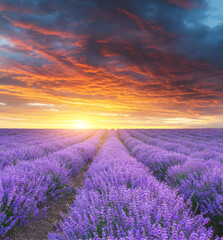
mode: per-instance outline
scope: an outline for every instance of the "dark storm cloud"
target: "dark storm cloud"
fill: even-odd
[[[18,1],[8,0],[1,0],[0,5],[1,14],[0,19],[1,36],[0,41],[0,60],[5,69],[12,69],[9,73],[4,72],[5,78],[0,79],[0,85],[10,85],[40,89],[50,92],[48,88],[54,88],[51,95],[58,96],[55,92],[61,93],[61,97],[96,99],[100,100],[113,98],[119,101],[124,89],[129,89],[129,95],[124,96],[126,101],[132,102],[132,97],[149,101],[153,98],[168,98],[174,101],[197,104],[207,104],[207,101],[216,101],[217,105],[221,106],[223,91],[222,85],[223,75],[223,23],[212,28],[204,23],[209,5],[208,1],[202,0],[115,0],[111,1],[97,0],[56,0],[52,1],[40,0],[23,0]],[[19,75],[22,79],[13,77],[13,73]],[[202,106],[195,109],[202,112]],[[212,112],[216,114],[216,109]],[[211,107],[209,109],[211,115]]]
[[[19,86],[26,87],[27,85],[26,83],[17,79],[14,79],[10,77],[9,78],[1,77],[0,78],[0,86],[2,85],[6,85]]]
[[[110,43],[107,47],[115,53],[123,49],[123,45],[128,44],[134,48],[141,46],[140,51],[141,55],[145,54],[145,44],[150,52],[149,46],[154,47],[154,43],[163,52],[164,50],[183,54],[193,60],[202,59],[217,64],[223,60],[222,48],[223,35],[221,34],[223,25],[212,29],[201,23],[204,17],[207,6],[204,1],[192,1],[156,0],[148,1],[144,0],[136,1],[131,0],[113,1],[90,0],[88,1],[29,1],[1,1],[3,11],[2,28],[7,33],[19,33],[30,36],[35,39],[36,33],[40,44],[46,43],[50,49],[56,39],[56,35],[61,38],[78,35],[79,36],[85,36],[86,40],[84,48],[79,55],[86,58],[87,63],[92,64],[99,64],[104,61],[102,51],[105,44],[97,41],[108,39]],[[131,56],[127,55],[126,50],[119,54],[131,60]],[[187,6],[200,6],[193,9],[188,9]],[[18,28],[12,28],[10,23]],[[42,39],[38,34],[42,35]],[[135,61],[139,60],[135,57]],[[45,35],[48,36],[46,40]]]

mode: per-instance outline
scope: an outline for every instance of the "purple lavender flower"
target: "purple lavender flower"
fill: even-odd
[[[193,216],[189,203],[185,203],[183,197],[177,195],[177,190],[172,189],[165,184],[155,179],[144,165],[129,155],[114,131],[110,131],[105,142],[85,176],[86,180],[83,189],[80,189],[74,202],[70,207],[67,215],[62,214],[63,220],[61,221],[56,233],[49,233],[49,239],[135,239],[196,239],[211,239],[213,230],[204,228],[209,221],[200,214]]]

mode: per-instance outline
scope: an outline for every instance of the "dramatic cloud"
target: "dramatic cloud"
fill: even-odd
[[[14,119],[24,119],[23,125],[13,125],[19,127],[32,126],[72,127],[72,121],[86,121],[93,126],[100,127],[109,126],[193,126],[219,126],[219,121],[223,114],[223,23],[222,18],[217,17],[222,4],[217,0],[150,0],[124,0],[104,1],[100,0],[48,1],[41,0],[29,1],[1,0],[0,7],[0,121],[5,126],[10,126]]]

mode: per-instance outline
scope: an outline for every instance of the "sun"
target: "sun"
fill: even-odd
[[[79,121],[75,124],[75,128],[78,129],[85,129],[89,128],[89,124],[83,121]]]

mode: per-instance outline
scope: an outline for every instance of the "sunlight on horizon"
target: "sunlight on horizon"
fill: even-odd
[[[92,128],[89,126],[91,125],[86,122],[82,120],[80,120],[78,121],[77,122],[74,126],[74,128],[79,129],[87,129]]]

